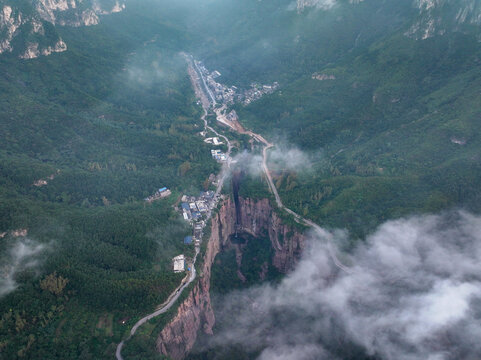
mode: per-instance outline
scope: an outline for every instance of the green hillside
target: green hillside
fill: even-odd
[[[191,231],[172,209],[181,194],[198,192],[209,175],[220,170],[198,133],[202,130],[201,115],[180,51],[188,52],[222,74],[220,81],[237,87],[279,81],[280,89],[247,106],[233,105],[244,126],[287,148],[299,148],[309,161],[307,172],[280,168],[272,173],[284,205],[324,226],[349,230],[355,243],[385,221],[407,215],[463,208],[479,214],[481,207],[481,141],[478,123],[481,115],[481,33],[475,10],[461,23],[452,1],[432,12],[421,12],[410,2],[376,0],[357,2],[339,0],[330,11],[308,8],[298,12],[292,0],[214,0],[204,1],[130,0],[124,12],[103,17],[99,26],[72,28],[44,23],[46,35],[32,34],[28,26],[13,41],[13,49],[24,49],[29,41],[52,43],[61,37],[68,45],[68,51],[27,61],[18,58],[19,52],[0,54],[0,260],[0,359],[112,359],[116,345],[139,316],[163,301],[183,277],[170,271],[170,258],[181,253],[191,256],[193,249],[184,246],[181,239]],[[225,252],[213,272],[213,288],[222,294],[240,286],[230,266],[236,261],[233,252]],[[242,266],[254,273],[272,256],[267,242],[250,248]],[[258,178],[246,177],[241,196],[257,198],[267,196]],[[234,356],[250,358],[237,349],[215,349],[210,353],[194,354],[192,358],[210,359]],[[151,342],[143,338],[126,350],[155,358]],[[148,205],[143,199],[165,185],[173,191],[171,197]],[[422,38],[434,15],[438,28]],[[32,11],[30,1],[18,2],[23,12]],[[150,324],[151,334],[160,331],[160,324]],[[256,277],[250,276],[247,284],[256,284]],[[239,142],[249,148],[245,135]],[[14,2],[0,0],[0,6]]]
[[[161,19],[153,20],[131,12],[108,18],[100,26],[85,28],[56,28],[69,47],[68,52],[28,61],[18,60],[14,54],[0,56],[0,85],[2,114],[0,118],[0,233],[7,232],[1,243],[5,272],[12,272],[18,288],[0,299],[0,359],[26,358],[35,359],[112,358],[115,348],[129,325],[141,314],[161,303],[178,284],[183,275],[170,272],[170,259],[177,254],[194,252],[183,245],[183,237],[191,231],[173,210],[172,205],[183,190],[198,191],[207,177],[218,170],[218,165],[211,159],[209,149],[196,134],[200,131],[199,113],[183,59],[178,53],[185,42],[183,33],[163,24]],[[35,258],[36,266],[13,262],[14,249],[23,244],[28,249],[43,244],[44,250]],[[148,205],[142,200],[164,185],[174,192],[170,198]],[[27,239],[13,237],[12,230],[28,229]],[[37,180],[47,180],[47,186],[33,186]]]
[[[468,23],[455,22],[457,8],[449,2],[428,14],[421,14],[408,2],[366,1],[356,5],[342,0],[331,10],[306,9],[300,13],[288,9],[290,2],[278,0],[265,2],[210,2],[202,8],[204,12],[212,15],[215,21],[190,24],[187,28],[205,36],[203,47],[196,50],[210,69],[219,69],[224,82],[244,86],[254,81],[268,83],[280,81],[280,90],[247,106],[234,105],[244,125],[276,141],[301,148],[311,158],[313,171],[306,174],[284,171],[278,174],[276,180],[286,205],[324,225],[349,229],[356,237],[362,237],[385,220],[409,214],[461,207],[479,212],[479,132],[476,128],[479,116],[480,57],[479,26]],[[418,39],[412,29],[428,23],[430,15],[439,20],[441,35],[435,32],[425,40]]]
[[[314,152],[315,176],[299,176],[294,183],[287,181],[289,173],[279,177],[283,197],[290,206],[320,222],[337,227],[346,227],[361,236],[384,220],[416,212],[432,212],[459,206],[479,211],[479,152],[480,138],[476,126],[480,112],[479,99],[481,67],[479,62],[480,48],[476,38],[468,35],[452,34],[419,42],[397,33],[373,44],[357,56],[350,55],[336,63],[320,68],[318,73],[335,76],[334,80],[319,81],[307,75],[286,86],[282,91],[241,110],[240,114],[246,125],[272,137],[280,136],[304,150]]]

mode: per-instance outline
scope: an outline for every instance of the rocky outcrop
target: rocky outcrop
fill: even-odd
[[[67,50],[67,47],[64,41],[60,39],[52,46],[47,46],[40,50],[38,43],[28,43],[26,49],[24,53],[20,55],[20,59],[32,59],[36,58],[41,55],[46,56],[56,52],[62,52]]]
[[[223,241],[222,245],[225,246],[229,237],[237,231],[246,231],[255,237],[259,237],[267,234],[274,250],[273,264],[281,273],[286,273],[293,268],[303,249],[305,240],[304,235],[284,224],[278,215],[273,211],[268,199],[256,200],[239,198],[239,216],[237,216],[237,226],[235,221],[228,221],[228,219],[236,219],[236,213],[235,204],[230,199],[226,200],[224,214],[225,218],[224,222],[226,227],[225,231],[228,235]]]
[[[478,28],[481,24],[481,2],[478,0],[412,0],[406,3],[412,4],[412,11],[411,18],[405,19],[408,21],[405,35],[416,40],[423,40],[453,32],[470,32],[474,31],[481,41],[481,29]],[[327,10],[346,4],[358,4],[365,0],[296,0],[297,11],[300,13],[307,9],[312,8]],[[379,11],[386,9],[391,6],[391,2],[379,2]],[[374,7],[372,11],[377,11]]]
[[[297,0],[297,10],[298,12],[302,12],[305,8],[313,8],[311,7],[319,8],[325,10],[327,10],[337,5],[338,1],[334,0]],[[365,0],[349,0],[349,3],[354,4],[360,3],[361,2]]]
[[[215,258],[222,247],[227,246],[232,235],[237,231],[244,231],[254,236],[263,236],[267,234],[275,251],[272,264],[281,272],[287,272],[292,269],[301,254],[305,241],[304,235],[284,224],[271,207],[268,199],[256,201],[249,199],[239,198],[237,206],[229,197],[224,203],[219,212],[213,217],[211,227],[211,236],[209,240],[199,280],[188,297],[180,306],[175,317],[161,332],[156,342],[157,349],[161,354],[170,356],[174,360],[183,359],[192,348],[197,338],[197,334],[200,329],[208,334],[212,334],[212,329],[215,322],[215,318],[210,299],[210,290],[211,268]]]
[[[414,0],[414,4],[419,10],[419,16],[410,28],[406,35],[419,40],[424,40],[439,35],[443,35],[448,32],[457,31],[463,31],[464,25],[481,25],[481,3],[477,0]]]
[[[24,24],[24,21],[22,17],[22,14],[14,12],[11,6],[5,5],[0,11],[0,33],[2,34],[2,38],[0,38],[0,54],[8,51],[12,51],[11,41],[20,26]]]
[[[67,26],[91,26],[99,23],[99,15],[105,15],[122,11],[126,5],[118,0],[105,0],[101,1],[97,0],[38,0],[35,5],[35,9],[42,19],[51,23]]]
[[[55,52],[62,52],[67,50],[67,44],[55,33],[54,25],[81,27],[82,26],[90,26],[98,24],[100,20],[99,16],[119,12],[125,8],[125,4],[119,0],[30,0],[29,6],[20,7],[13,1],[0,1],[0,54],[8,52],[16,52],[21,59],[32,59],[41,56],[47,56]],[[11,43],[17,43],[15,50]],[[47,38],[45,28],[49,28]],[[16,37],[20,41],[14,41]]]

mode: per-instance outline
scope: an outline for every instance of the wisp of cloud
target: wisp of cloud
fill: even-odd
[[[313,166],[313,159],[314,155],[302,151],[297,148],[280,143],[274,148],[268,151],[268,166],[270,171],[292,171],[297,173],[308,172],[312,170]],[[252,176],[257,176],[261,175],[263,171],[262,166],[262,155],[245,151],[234,157],[234,162],[240,166]]]
[[[0,298],[16,289],[17,285],[15,277],[19,272],[28,269],[32,269],[39,265],[39,260],[38,256],[46,249],[46,246],[29,239],[23,239],[16,241],[6,253],[6,257],[2,261],[2,267],[0,277]]]
[[[312,169],[312,163],[311,154],[307,154],[296,147],[292,147],[281,145],[282,146],[277,146],[269,152],[269,168],[272,168],[274,170],[285,170],[299,172],[308,171]]]

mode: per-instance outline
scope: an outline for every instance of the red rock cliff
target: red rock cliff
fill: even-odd
[[[156,343],[157,349],[161,354],[170,356],[174,360],[182,360],[192,348],[196,340],[198,331],[202,328],[205,333],[211,334],[215,319],[210,300],[210,288],[211,268],[215,258],[222,246],[227,244],[231,235],[235,233],[236,227],[255,236],[267,233],[275,250],[273,265],[281,272],[287,272],[293,267],[303,249],[305,239],[303,235],[288,226],[282,224],[281,220],[272,209],[267,198],[257,201],[239,198],[240,218],[237,225],[236,220],[236,210],[234,202],[229,198],[224,203],[220,210],[212,219],[211,232],[198,282],[186,300],[181,304],[175,317],[161,332]]]

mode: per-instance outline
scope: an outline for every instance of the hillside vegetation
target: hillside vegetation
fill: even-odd
[[[459,207],[479,212],[480,140],[477,125],[480,114],[481,57],[479,41],[480,28],[467,17],[465,22],[456,17],[453,5],[440,5],[436,11],[423,12],[409,2],[366,1],[358,4],[342,1],[328,11],[307,8],[300,13],[290,9],[287,1],[278,0],[260,3],[252,1],[205,5],[205,12],[211,12],[215,6],[219,22],[202,28],[209,45],[197,51],[206,57],[207,67],[222,71],[221,81],[238,84],[281,82],[281,89],[247,106],[235,105],[242,124],[286,147],[297,147],[307,154],[312,172],[298,172],[282,169],[275,174],[280,193],[287,206],[325,226],[347,228],[357,238],[361,238],[385,220],[413,213],[434,212]],[[437,21],[439,15],[439,30],[418,34],[429,21]],[[191,25],[195,30],[201,22]]]
[[[130,324],[140,315],[160,304],[179,283],[183,275],[171,273],[170,259],[180,253],[191,254],[194,250],[183,246],[183,237],[191,231],[173,210],[172,205],[183,190],[198,191],[207,177],[218,170],[218,165],[211,159],[209,149],[197,135],[200,130],[199,112],[182,57],[178,54],[186,40],[181,32],[155,19],[129,12],[108,18],[99,26],[86,28],[57,28],[69,45],[69,51],[29,61],[18,60],[14,54],[0,56],[0,85],[2,114],[0,118],[0,222],[2,269],[7,279],[0,284],[7,292],[0,300],[0,358],[59,359],[89,359],[112,358],[117,344]],[[164,185],[173,190],[171,197],[148,205],[142,200]]]

